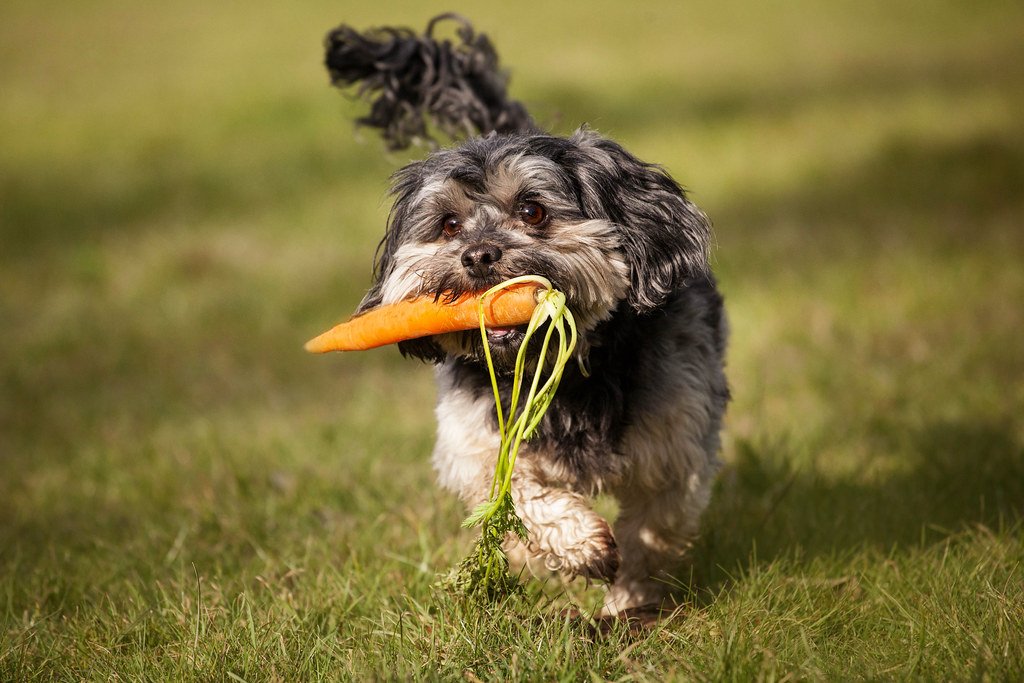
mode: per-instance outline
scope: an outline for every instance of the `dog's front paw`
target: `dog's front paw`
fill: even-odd
[[[613,583],[619,567],[620,555],[614,537],[608,524],[596,514],[591,513],[585,523],[561,526],[549,526],[537,534],[531,533],[530,550],[542,559],[545,567],[551,571],[561,573],[571,578],[578,576]]]

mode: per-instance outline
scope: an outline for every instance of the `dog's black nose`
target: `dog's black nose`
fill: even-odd
[[[464,251],[461,257],[462,264],[471,275],[483,279],[491,273],[492,265],[502,257],[502,251],[497,245],[485,242],[472,245]]]

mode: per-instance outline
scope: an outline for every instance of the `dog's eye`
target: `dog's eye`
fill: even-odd
[[[518,214],[523,223],[532,226],[537,226],[544,222],[547,216],[546,212],[543,206],[535,202],[525,202],[518,207]]]
[[[462,227],[462,223],[456,216],[448,215],[442,221],[442,231],[445,237],[452,238],[459,234]]]

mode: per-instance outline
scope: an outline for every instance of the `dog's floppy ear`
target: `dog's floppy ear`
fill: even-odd
[[[375,255],[372,284],[357,308],[357,313],[379,306],[383,299],[383,286],[396,267],[396,254],[409,228],[414,201],[422,186],[423,168],[425,161],[415,161],[401,168],[392,175],[390,193],[394,200],[388,219],[385,232],[377,247]]]
[[[372,285],[366,293],[357,308],[356,313],[361,313],[381,305],[383,301],[384,285],[397,266],[396,254],[408,230],[414,207],[413,203],[422,186],[422,169],[424,162],[413,162],[396,172],[393,177],[392,194],[395,198],[388,220],[386,231],[377,248],[375,259]],[[428,362],[439,362],[444,359],[444,351],[428,338],[403,341],[397,344],[402,355],[415,357]]]
[[[632,307],[641,312],[650,310],[663,303],[670,292],[683,284],[685,279],[705,277],[708,272],[708,250],[711,237],[711,227],[708,218],[688,200],[682,188],[661,167],[641,161],[614,142],[583,128],[571,138],[582,157],[576,167],[580,182],[581,203],[590,217],[605,217],[617,225],[623,253],[630,268],[631,287],[627,300]]]

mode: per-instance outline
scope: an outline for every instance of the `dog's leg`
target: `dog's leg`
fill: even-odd
[[[619,555],[612,532],[607,522],[593,510],[585,497],[564,488],[545,485],[532,471],[525,459],[519,459],[513,477],[512,492],[517,512],[529,532],[526,542],[510,535],[504,546],[514,573],[526,567],[535,575],[541,575],[543,571],[558,572],[569,577],[580,576],[610,582],[614,579],[619,563]],[[494,464],[494,449],[459,458],[458,467],[448,467],[446,471],[462,473],[461,486],[452,486],[453,478],[448,476],[446,483],[459,494],[470,510],[488,500]]]
[[[554,483],[549,484],[534,458],[541,454],[523,452],[516,463],[512,491],[517,511],[530,533],[526,544],[511,539],[506,548],[513,566],[536,565],[571,576],[582,576],[610,581],[614,578],[619,560],[614,538],[607,522],[592,510],[586,498]],[[437,374],[439,389],[437,440],[433,455],[433,463],[441,484],[459,496],[470,510],[488,499],[498,450],[499,438],[491,417],[494,404],[489,395],[468,391],[460,386],[442,365]]]
[[[698,534],[700,514],[706,502],[706,495],[702,496],[703,500],[695,500],[691,492],[673,490],[654,495],[621,500],[620,516],[614,525],[622,560],[618,576],[606,596],[603,611],[604,615],[614,615],[640,608],[660,608],[679,583],[674,574],[683,564],[689,550]]]
[[[512,538],[505,546],[513,565],[527,564],[533,566],[539,561],[545,569],[571,577],[579,576],[611,582],[615,577],[619,563],[619,553],[611,530],[607,522],[591,508],[586,498],[569,490],[545,485],[530,469],[529,464],[520,459],[513,480],[513,495],[517,511],[528,531],[528,540],[524,543]]]
[[[710,500],[712,485],[718,470],[719,428],[724,399],[708,404],[710,410],[698,410],[699,403],[690,395],[673,414],[674,419],[650,415],[637,421],[623,446],[635,457],[637,468],[614,491],[620,505],[620,512],[615,524],[615,533],[622,559],[619,573],[605,598],[604,615],[616,615],[642,608],[660,608],[678,584],[677,572],[684,565],[689,551],[698,535],[701,517]]]

